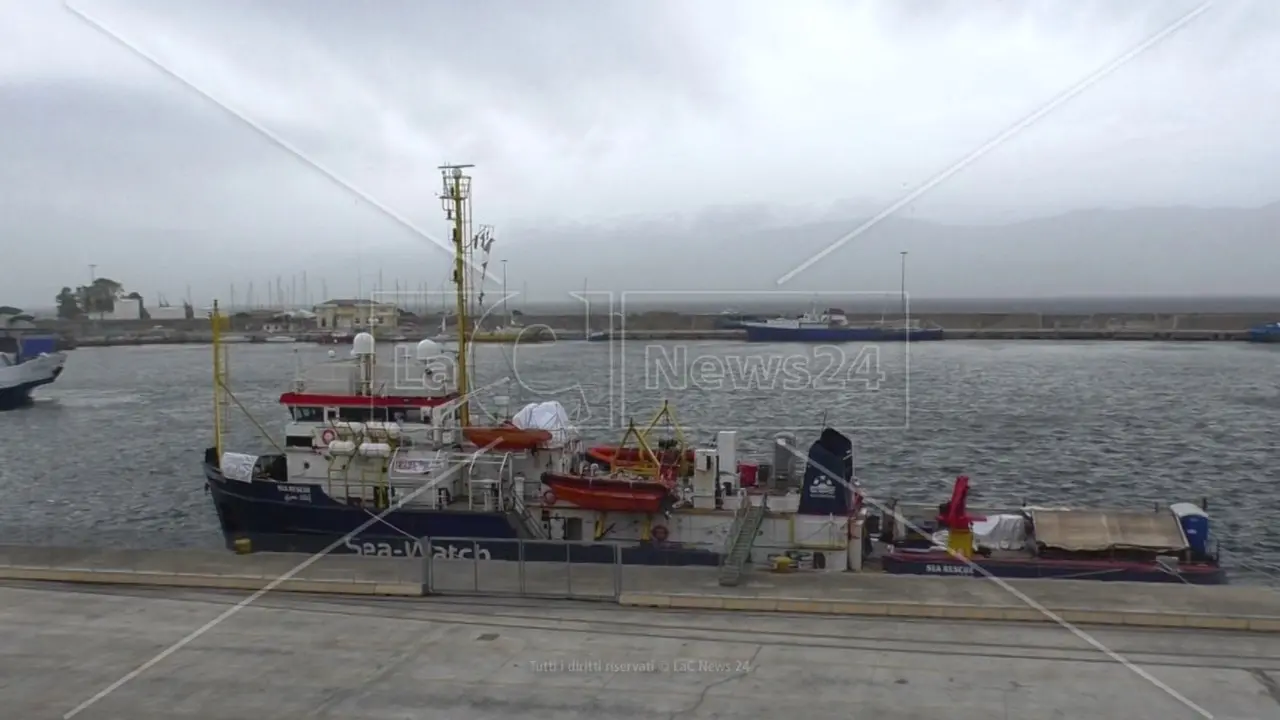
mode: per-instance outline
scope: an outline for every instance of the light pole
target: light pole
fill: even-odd
[[[508,308],[507,293],[507,259],[501,260],[502,266],[502,281],[503,303],[503,312],[506,317],[505,324],[510,326],[511,320]]]
[[[907,300],[905,288],[906,284],[906,268],[908,251],[900,251],[901,260],[900,263],[900,293],[902,309],[902,314],[904,325],[907,321]]]

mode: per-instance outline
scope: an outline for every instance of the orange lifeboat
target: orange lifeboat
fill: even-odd
[[[499,426],[483,427],[468,427],[463,429],[463,434],[466,439],[473,444],[480,447],[487,447],[495,443],[491,449],[509,451],[521,451],[533,449],[551,440],[552,436],[550,431],[538,429],[522,429],[510,424],[504,424]]]
[[[666,485],[651,480],[610,477],[589,477],[551,473],[545,473],[542,477],[542,483],[549,488],[557,500],[561,500],[586,510],[605,512],[657,513],[662,511],[664,502],[671,492]]]
[[[645,453],[640,448],[613,446],[597,446],[586,449],[586,454],[589,460],[600,464],[613,470],[628,470],[645,474],[655,474],[653,461],[645,457]],[[685,462],[679,462],[680,454],[676,449],[658,451],[654,453],[659,469],[656,475],[669,482],[674,481],[684,468],[692,468],[694,457],[693,450],[684,451]]]

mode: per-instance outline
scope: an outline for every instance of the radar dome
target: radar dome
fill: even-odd
[[[439,356],[442,354],[441,346],[437,343],[429,339],[424,339],[417,343],[415,354],[417,360],[422,361],[427,361]]]
[[[371,355],[375,354],[375,341],[372,335],[362,331],[353,338],[352,351],[354,355]]]

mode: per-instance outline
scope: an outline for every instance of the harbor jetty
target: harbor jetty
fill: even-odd
[[[1249,329],[1274,320],[1274,315],[1253,313],[1125,313],[1063,314],[1029,313],[928,313],[911,316],[925,325],[943,327],[948,340],[977,340],[1231,342],[1249,340]],[[64,323],[49,327],[73,347],[89,347],[211,343],[207,319],[191,320],[102,323]],[[630,315],[623,321],[614,317],[613,339],[648,341],[745,340],[745,331],[724,328],[721,315],[647,312]],[[589,328],[597,331],[611,327],[608,316],[592,317],[588,323],[582,315],[527,315],[522,318],[523,326],[551,328],[557,340],[583,340]],[[301,342],[323,342],[332,338],[332,333],[302,328],[289,330],[269,329],[233,317],[230,330],[247,342],[267,342],[269,338],[290,337]],[[394,331],[412,341],[439,334],[440,316],[422,316]],[[849,314],[849,323],[874,323],[883,319],[880,315]]]
[[[387,590],[412,582],[419,562],[404,559],[324,558],[296,575],[299,583],[246,600],[300,560],[297,556],[228,557],[219,553],[71,551],[4,548],[0,624],[0,701],[13,717],[138,718],[317,717],[419,717],[423,709],[438,717],[760,718],[803,711],[811,718],[847,719],[853,706],[861,716],[905,718],[1080,717],[1275,717],[1280,709],[1280,633],[1228,631],[1171,624],[1081,625],[1105,653],[1055,624],[1004,620],[979,622],[891,611],[869,616],[838,616],[840,599],[812,598],[823,614],[797,604],[769,608],[717,594],[713,573],[646,568],[647,575],[624,577],[630,597],[706,597],[702,605],[672,603],[660,609],[556,600],[548,577],[532,578],[530,595],[442,591],[428,597],[352,597],[362,583]],[[1092,592],[1111,592],[1136,608],[1189,610],[1195,594],[1208,612],[1274,610],[1239,599],[1219,600],[1235,588],[1152,588],[1059,580],[1015,586],[1045,605],[1086,605]],[[843,577],[850,593],[901,595],[900,604],[936,598],[936,588],[972,601],[989,583],[974,580]],[[758,603],[768,595],[817,591],[799,577],[762,576],[735,592]],[[493,585],[503,579],[487,565],[452,560],[436,564],[451,583]],[[612,582],[588,576],[576,565],[573,582],[585,593],[607,592]],[[24,580],[18,562],[31,574],[43,563],[47,582]],[[83,585],[93,572],[117,574],[105,584]],[[126,577],[145,578],[149,587],[123,586]],[[240,582],[218,585],[219,572]]]

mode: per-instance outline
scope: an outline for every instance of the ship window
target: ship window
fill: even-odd
[[[404,408],[397,408],[392,411],[392,420],[399,423],[423,423],[430,424],[430,413],[425,411],[421,408],[413,407],[406,407]]]
[[[309,435],[291,435],[286,436],[285,443],[286,447],[305,447],[309,448],[313,446],[313,438]]]
[[[295,407],[291,406],[290,411],[294,420],[298,422],[323,422],[323,412],[321,408],[313,407]]]
[[[343,407],[338,409],[337,415],[340,420],[351,422],[364,422],[380,419],[375,417],[374,409],[369,408],[349,407]]]

